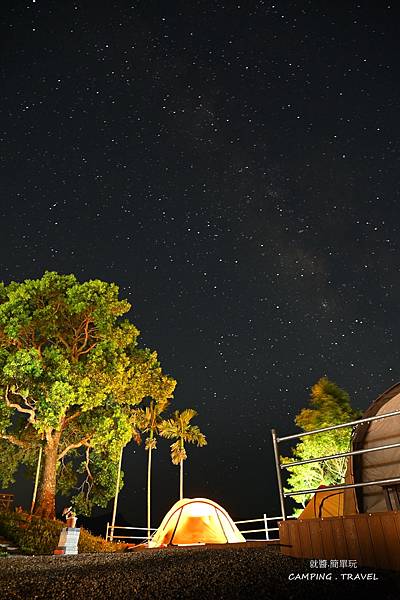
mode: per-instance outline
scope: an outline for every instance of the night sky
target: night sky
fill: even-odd
[[[209,440],[206,449],[188,448],[186,495],[210,497],[223,505],[237,520],[279,513],[270,431],[273,426],[283,435],[295,432],[294,417],[308,401],[310,386],[325,374],[350,393],[354,406],[362,409],[399,378],[399,96],[399,8],[384,1],[223,2],[219,1],[61,2],[12,0],[2,2],[0,127],[1,227],[1,278],[4,282],[40,277],[46,269],[75,274],[82,280],[96,278],[116,282],[133,307],[129,317],[141,330],[141,344],[157,350],[164,370],[177,378],[174,408],[193,407],[199,411],[198,424]],[[126,485],[120,499],[121,516],[136,526],[145,524],[145,450],[129,445],[124,460]],[[154,526],[177,498],[179,469],[169,464],[168,442],[162,441],[154,458]],[[18,502],[29,504],[26,483],[15,488]]]

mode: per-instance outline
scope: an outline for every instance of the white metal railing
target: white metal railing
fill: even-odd
[[[252,523],[263,522],[265,527],[254,529],[243,530],[239,528],[241,535],[248,534],[258,533],[266,535],[262,539],[248,538],[244,538],[248,541],[279,541],[279,537],[271,537],[270,533],[273,533],[273,536],[275,536],[275,532],[279,532],[279,527],[275,526],[271,527],[269,524],[270,522],[274,523],[278,526],[278,522],[282,520],[282,516],[268,517],[265,512],[262,518],[246,520],[235,521],[235,525],[240,525],[248,523]],[[295,518],[297,517],[291,516],[287,518]]]
[[[259,533],[264,536],[261,538],[249,538],[245,536],[246,541],[279,541],[279,534],[277,537],[275,533],[279,531],[278,522],[282,520],[282,516],[277,516],[269,517],[264,513],[262,518],[235,521],[235,525],[241,525],[253,523],[263,523],[263,527],[252,529],[238,529],[242,535]],[[121,526],[113,526],[107,523],[106,536],[106,540],[109,541],[117,540],[126,541],[130,540],[143,542],[148,541],[147,535],[143,536],[115,534],[115,530],[131,531],[148,532],[147,528],[141,527],[135,527],[131,526],[127,527]],[[156,529],[152,528],[150,530],[152,534]],[[288,516],[289,519],[297,517],[292,516]]]
[[[400,444],[392,444],[382,445],[371,448],[367,448],[313,458],[302,461],[293,461],[289,463],[281,463],[278,445],[279,443],[325,432],[358,425],[396,416],[400,417],[400,410],[390,412],[345,423],[326,427],[282,437],[278,437],[275,429],[271,430],[279,494],[281,511],[283,516],[283,521],[287,518],[285,512],[285,498],[300,495],[315,493],[321,491],[321,488],[314,488],[299,490],[292,492],[284,492],[283,485],[281,474],[282,470],[313,462],[323,462],[345,456],[351,456],[398,447]],[[400,474],[398,477],[350,484],[343,484],[330,486],[322,488],[324,492],[328,491],[341,490],[378,485],[400,485]]]
[[[115,535],[115,530],[128,530],[143,531],[148,532],[148,529],[143,527],[133,527],[117,526],[115,525],[113,526],[107,523],[106,534],[106,541],[120,540],[124,540],[147,541],[149,539],[147,535],[145,536]],[[157,529],[153,528],[150,528],[150,532],[153,533]]]

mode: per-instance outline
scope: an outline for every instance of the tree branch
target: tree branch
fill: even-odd
[[[42,359],[42,346],[43,346],[45,342],[43,341],[42,340],[39,344],[38,342],[36,346],[35,344],[35,347],[39,355],[40,359]]]
[[[6,403],[10,408],[14,408],[19,412],[27,414],[29,414],[29,422],[34,424],[35,420],[35,412],[33,409],[29,408],[23,408],[20,404],[11,402],[8,397],[9,391],[9,386],[7,386],[5,392],[5,399]],[[23,398],[23,396],[17,392],[15,393],[17,394]]]
[[[96,341],[94,344],[93,344],[85,350],[81,351],[78,351],[78,356],[88,353],[91,350],[96,347],[97,343]]]
[[[84,438],[78,442],[69,445],[58,455],[57,459],[60,460],[70,451],[73,449],[76,449],[83,446],[87,446],[88,448],[89,444],[90,436],[89,436],[85,438]]]
[[[89,467],[90,455],[90,448],[89,445],[86,449],[86,459],[85,466],[87,474],[85,481],[82,483],[81,488],[82,492],[84,492],[85,485],[87,487],[86,498],[88,500],[91,490],[93,486],[93,477]]]
[[[82,414],[82,411],[80,410],[78,411],[77,411],[68,417],[65,417],[63,421],[63,427],[65,427],[68,423],[77,418]]]
[[[61,342],[68,351],[72,350],[71,349],[70,345],[67,343],[63,336],[59,335],[58,337]]]
[[[7,434],[0,434],[0,439],[4,439],[17,446],[23,448],[30,448],[31,444],[18,439],[15,436]]]
[[[18,390],[14,389],[13,391],[12,389],[12,394],[18,396],[22,398],[26,407],[29,409],[30,409],[34,410],[34,406],[29,402],[28,401],[27,397],[26,397],[21,393]],[[34,400],[33,401],[34,403]]]
[[[84,349],[87,344],[89,337],[89,326],[91,322],[90,318],[88,317],[87,317],[84,322],[85,323],[84,328],[82,334],[79,335],[76,341],[78,342],[78,341],[82,336],[83,338],[83,342],[79,348],[77,346],[77,352],[79,353]]]
[[[78,358],[81,354],[85,354],[87,353],[96,346],[97,342],[91,344],[89,348],[86,347],[90,339],[97,339],[95,334],[96,330],[91,314],[86,316],[86,317],[78,328],[73,330],[75,334],[74,349],[74,353]]]

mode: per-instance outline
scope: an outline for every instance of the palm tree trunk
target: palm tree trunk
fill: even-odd
[[[180,463],[180,500],[184,499],[183,498],[183,460],[181,460]]]
[[[149,448],[148,462],[147,485],[147,532],[148,540],[150,539],[151,531],[150,532],[151,526],[151,468],[152,450],[153,449]]]

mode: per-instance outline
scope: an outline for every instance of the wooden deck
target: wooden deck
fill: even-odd
[[[372,566],[378,568],[400,570],[400,510],[382,513],[358,514],[339,517],[329,517],[318,519],[296,520],[288,520],[279,522],[281,553],[293,557],[316,559],[350,559],[357,560],[358,565]]]

